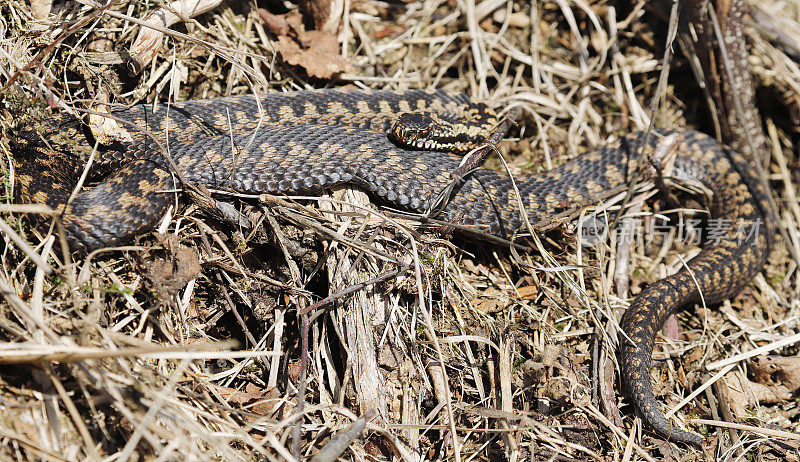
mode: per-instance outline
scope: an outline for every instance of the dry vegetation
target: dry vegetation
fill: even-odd
[[[713,459],[798,460],[800,419],[797,335],[800,330],[800,278],[790,250],[800,248],[798,125],[800,118],[800,0],[760,2],[746,29],[761,108],[772,148],[768,171],[790,242],[780,237],[766,269],[741,296],[718,307],[691,309],[678,315],[657,342],[653,372],[657,396],[678,420],[710,437],[703,450],[669,445],[639,427],[618,390],[615,322],[642,285],[670,273],[698,251],[671,231],[651,241],[642,232],[621,255],[613,232],[603,246],[581,247],[571,222],[515,249],[451,237],[446,229],[417,228],[416,223],[365,205],[358,191],[338,191],[320,198],[236,198],[218,195],[264,226],[253,233],[219,221],[184,195],[157,231],[127,248],[70,261],[44,226],[32,227],[23,213],[4,213],[0,284],[6,300],[0,307],[0,460],[151,459],[281,460],[315,455],[345,428],[345,459],[556,460]],[[335,36],[303,29],[295,8],[236,0],[175,27],[139,75],[130,77],[123,63],[139,28],[136,21],[162,2],[121,2],[101,12],[88,1],[59,3],[50,19],[35,20],[26,1],[0,2],[0,85],[5,85],[0,152],[7,158],[9,136],[60,108],[85,108],[99,97],[123,104],[344,85],[372,88],[440,87],[464,91],[501,108],[521,105],[526,117],[512,140],[500,145],[512,175],[543,170],[602,142],[610,135],[646,128],[652,117],[659,127],[691,126],[713,134],[707,106],[685,56],[676,50],[663,100],[655,97],[667,37],[665,17],[638,4],[572,1],[533,2],[436,0],[408,3],[355,0],[346,2]],[[657,206],[641,203],[655,193],[644,184],[626,207],[643,231],[657,229]],[[12,204],[12,177],[4,159],[6,204]],[[711,363],[766,346],[725,366]],[[602,206],[611,214],[621,209],[618,198]],[[751,427],[725,430],[726,420]],[[17,234],[35,250],[10,241]],[[335,302],[307,308],[331,295]],[[495,156],[488,166],[504,169]]]

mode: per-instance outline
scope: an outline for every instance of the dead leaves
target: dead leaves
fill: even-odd
[[[511,298],[507,292],[501,291],[493,288],[489,288],[479,295],[481,296],[474,305],[477,310],[485,314],[489,314],[496,313],[506,308],[511,302]]]
[[[475,304],[475,308],[485,314],[489,314],[498,312],[506,308],[517,300],[534,300],[538,293],[538,287],[529,285],[518,288],[516,292],[510,292],[506,290],[500,290],[493,288],[488,288],[479,294],[479,298]]]
[[[741,418],[748,417],[747,409],[757,404],[770,404],[790,401],[800,388],[800,357],[768,356],[759,356],[750,359],[750,370],[752,374],[752,380],[739,371],[733,371],[725,378],[729,387],[730,405],[735,415]]]
[[[271,33],[278,37],[275,47],[278,53],[287,64],[303,68],[310,77],[326,79],[349,70],[349,62],[339,54],[339,45],[335,35],[325,32],[313,30],[306,31],[300,15],[296,10],[284,15],[274,15],[263,9],[259,9],[259,14]]]
[[[284,60],[289,64],[304,68],[310,77],[329,78],[335,74],[343,73],[347,68],[347,63],[342,57],[337,55],[338,45],[333,36],[317,31],[304,32],[305,39],[301,39],[302,47],[292,40],[285,36],[280,37],[276,47]]]
[[[245,417],[251,421],[258,420],[257,416],[268,416],[282,418],[283,414],[276,416],[276,412],[280,411],[284,406],[290,413],[294,407],[285,400],[281,398],[279,391],[275,388],[265,388],[252,384],[247,384],[243,390],[217,385],[213,385],[216,392],[231,405],[235,405],[240,409],[245,410],[250,414]]]
[[[185,287],[188,282],[198,276],[202,269],[198,253],[195,249],[182,245],[174,235],[159,236],[165,250],[156,250],[142,254],[140,264],[144,275],[149,287],[159,300],[166,305],[172,297]]]
[[[800,357],[766,356],[758,356],[751,359],[751,370],[755,381],[769,385],[779,384],[783,387],[791,394],[800,390]]]

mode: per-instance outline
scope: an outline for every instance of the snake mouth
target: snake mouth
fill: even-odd
[[[430,138],[430,130],[426,128],[422,129],[410,127],[404,125],[398,120],[387,134],[389,139],[396,144],[402,147],[414,149],[429,149],[434,141]]]
[[[414,149],[430,149],[436,142],[432,133],[432,126],[435,122],[429,115],[421,113],[402,113],[395,121],[387,134],[390,140],[399,146]]]

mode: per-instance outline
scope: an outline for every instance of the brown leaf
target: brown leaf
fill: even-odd
[[[475,304],[475,308],[480,311],[487,314],[501,311],[509,305],[510,300],[507,294],[496,289],[490,288],[481,293],[479,298]]]
[[[767,385],[780,384],[793,393],[800,389],[800,357],[766,356],[758,356],[752,358],[750,362],[754,380]]]
[[[271,33],[276,36],[282,36],[290,34],[290,26],[286,19],[285,15],[275,15],[260,7],[258,10],[259,15],[269,31]]]
[[[301,33],[301,41],[307,45],[305,49],[292,39],[286,36],[279,37],[276,49],[286,63],[304,68],[309,76],[325,79],[348,70],[348,62],[336,52],[338,47],[334,36],[316,31]]]
[[[326,79],[348,70],[348,62],[339,55],[339,46],[334,34],[315,30],[306,31],[303,24],[302,17],[296,10],[284,15],[273,15],[265,10],[259,10],[259,14],[271,32],[279,37],[275,46],[276,50],[285,62],[290,65],[302,67],[310,77]]]
[[[307,49],[320,53],[332,54],[338,58],[339,46],[335,36],[331,34],[319,31],[305,31],[300,34],[298,38],[302,46]]]
[[[747,408],[751,408],[757,404],[769,404],[786,402],[792,398],[792,394],[784,385],[768,385],[751,381],[741,372],[734,370],[726,375],[725,381],[728,386],[729,405],[734,414],[738,417],[743,418],[748,416]]]
[[[283,401],[278,390],[274,388],[261,388],[252,384],[248,384],[245,390],[240,390],[228,387],[220,386],[215,386],[218,393],[231,404],[236,404],[245,409],[251,413],[261,415],[272,415],[276,409]]]

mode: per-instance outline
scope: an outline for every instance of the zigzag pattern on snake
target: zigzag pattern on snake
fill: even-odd
[[[123,242],[154,227],[174,196],[167,192],[178,187],[161,150],[149,136],[159,139],[187,182],[246,193],[307,194],[341,183],[356,184],[396,207],[419,212],[429,209],[435,197],[451,183],[450,173],[458,166],[460,157],[449,152],[408,150],[391,142],[385,133],[400,114],[417,111],[428,112],[452,121],[471,137],[484,132],[486,139],[501,118],[484,105],[473,103],[467,96],[441,91],[384,91],[324,90],[273,94],[261,98],[261,108],[254,97],[240,96],[162,105],[158,111],[143,105],[113,112],[115,116],[150,131],[128,130],[130,139],[102,152],[101,160],[112,173],[93,186],[80,192],[69,205],[65,205],[82,165],[72,154],[54,151],[28,132],[13,143],[18,191],[24,200],[47,203],[61,212],[71,246],[82,251]],[[676,274],[647,286],[635,299],[620,323],[627,337],[620,344],[622,378],[631,399],[644,418],[657,432],[676,441],[700,443],[700,436],[672,428],[655,401],[648,374],[655,335],[671,312],[700,301],[700,293],[708,305],[736,295],[763,266],[775,232],[767,214],[766,192],[741,156],[701,133],[681,131],[673,171],[703,183],[714,194],[709,205],[710,217],[733,224]],[[657,136],[645,147],[642,133],[619,139],[541,175],[515,179],[523,206],[534,229],[540,229],[624,190],[638,170],[639,159],[656,147]],[[478,169],[466,177],[438,218],[501,236],[509,236],[521,229],[520,202],[509,179],[487,169]],[[53,130],[68,138],[79,135],[75,123],[66,123]]]

